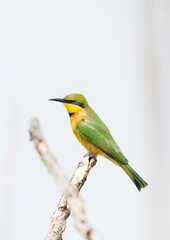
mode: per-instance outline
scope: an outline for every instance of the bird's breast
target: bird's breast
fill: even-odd
[[[97,147],[88,141],[80,135],[78,131],[76,126],[79,121],[88,121],[88,119],[87,115],[85,111],[80,111],[82,112],[77,112],[72,115],[71,118],[71,124],[73,132],[81,144],[86,148],[88,152],[95,153],[93,154],[97,155],[99,151],[98,147]]]
[[[71,116],[70,120],[71,122],[71,126],[74,134],[76,135],[76,126],[79,121],[81,121],[85,120],[83,121],[87,120],[87,115],[85,111],[83,110],[81,110],[76,112]]]

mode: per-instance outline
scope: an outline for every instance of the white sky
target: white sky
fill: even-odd
[[[151,240],[170,239],[169,214],[170,180],[168,175],[169,159],[169,139],[170,135],[169,120],[169,79],[170,75],[169,18],[168,1],[122,1],[67,1],[9,1],[0,2],[0,106],[1,110],[0,139],[1,163],[0,174],[0,240],[43,239],[47,232],[50,222],[50,218],[61,196],[59,190],[41,162],[30,141],[28,131],[30,119],[35,116],[39,119],[44,135],[52,151],[69,177],[86,151],[75,138],[71,130],[68,113],[60,103],[47,102],[47,98],[62,97],[73,92],[80,92],[86,96],[90,106],[96,111],[109,128],[113,136],[133,167],[149,184],[148,188],[139,193],[126,174],[120,169],[104,158],[99,157],[97,165],[91,172],[85,185],[82,190],[81,195],[84,200],[88,220],[93,227],[103,235],[104,239]],[[74,223],[71,216],[68,221],[64,239],[71,239],[78,240],[82,238],[74,227]]]

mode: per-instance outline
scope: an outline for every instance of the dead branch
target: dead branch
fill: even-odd
[[[31,139],[34,143],[35,147],[39,154],[43,162],[47,167],[48,171],[52,174],[61,191],[63,196],[58,205],[56,210],[52,216],[50,228],[45,240],[62,240],[62,235],[66,227],[66,220],[70,214],[70,206],[71,208],[77,229],[81,232],[86,239],[93,240],[102,240],[101,236],[97,233],[88,225],[85,214],[84,207],[82,199],[78,197],[78,193],[86,180],[88,174],[90,170],[96,163],[96,159],[86,156],[79,164],[74,173],[70,182],[65,174],[55,159],[50,152],[48,147],[44,139],[40,130],[38,120],[36,119],[32,119],[29,130],[30,132]]]

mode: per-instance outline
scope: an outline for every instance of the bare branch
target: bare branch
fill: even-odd
[[[37,119],[32,119],[29,130],[30,132],[31,139],[34,143],[35,147],[37,150],[43,162],[47,167],[48,171],[52,174],[60,189],[62,193],[65,197],[62,197],[56,211],[54,213],[51,220],[51,224],[49,232],[45,240],[61,240],[63,232],[66,227],[66,220],[70,214],[69,204],[71,207],[77,229],[83,234],[86,239],[93,240],[102,240],[98,233],[95,232],[88,224],[86,220],[83,202],[81,198],[78,195],[78,190],[80,190],[83,185],[90,170],[94,165],[96,163],[96,159],[94,158],[85,157],[82,162],[80,162],[77,168],[74,173],[70,183],[67,177],[55,159],[51,154],[39,128],[39,124]]]
[[[62,235],[66,227],[66,221],[70,214],[70,208],[67,204],[66,198],[63,196],[60,201],[57,207],[57,209],[53,214],[51,218],[51,223],[49,231],[45,239],[46,240],[56,240],[56,234],[58,237],[58,239],[62,239]],[[86,180],[88,174],[91,169],[96,163],[96,159],[94,158],[84,157],[84,158],[78,165],[71,179],[71,184],[74,186],[80,191],[81,188]]]

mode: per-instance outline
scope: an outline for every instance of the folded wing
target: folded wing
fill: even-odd
[[[119,147],[112,137],[109,131],[109,134],[107,128],[105,133],[104,129],[101,129],[96,123],[85,121],[81,121],[77,123],[77,129],[80,135],[88,141],[93,144],[99,148],[106,154],[111,158],[122,164],[127,164],[128,162],[128,161],[125,157],[121,151]]]

